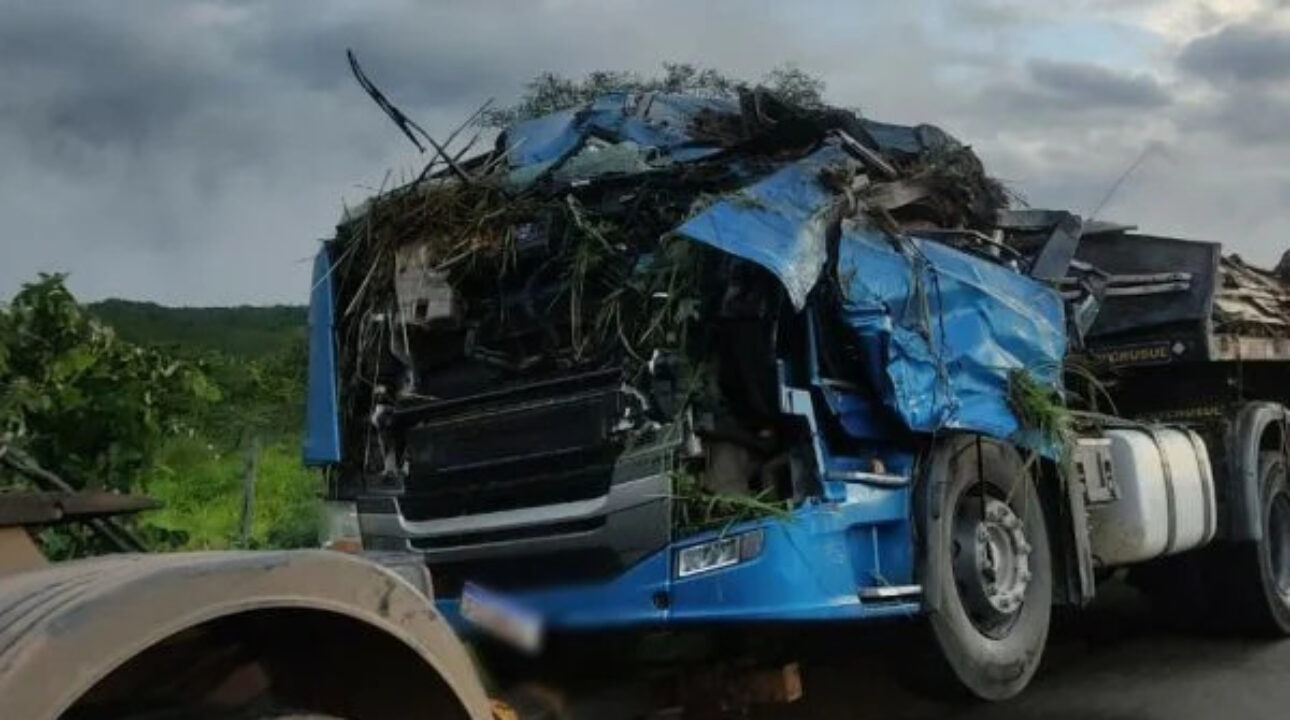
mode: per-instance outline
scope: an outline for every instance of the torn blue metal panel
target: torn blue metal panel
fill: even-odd
[[[719,151],[718,146],[694,140],[691,129],[697,117],[705,113],[738,114],[738,104],[728,99],[705,98],[687,95],[656,93],[636,96],[631,106],[621,106],[616,110],[594,106],[586,122],[587,128],[601,131],[619,140],[630,140],[644,147],[658,148],[675,161],[687,161]]]
[[[695,139],[691,132],[695,119],[705,113],[738,113],[738,105],[734,100],[661,93],[612,93],[597,98],[581,108],[565,110],[514,124],[505,133],[509,165],[512,169],[511,184],[517,185],[527,184],[549,169],[557,166],[573,154],[592,136],[608,143],[631,142],[652,152],[652,163],[657,165],[698,160],[720,151],[720,147],[712,143]]]
[[[578,111],[570,109],[517,123],[506,130],[505,139],[508,150],[508,162],[513,169],[535,165],[547,165],[573,152],[581,141],[581,137],[575,130],[574,125]]]
[[[857,162],[835,142],[829,142],[805,158],[785,166],[756,183],[724,197],[677,228],[677,234],[756,263],[774,274],[781,282],[794,306],[800,310],[805,306],[807,296],[814,287],[827,260],[827,211],[836,196],[820,182],[821,170],[831,167],[857,166]]]
[[[840,239],[838,268],[843,318],[870,352],[883,356],[883,397],[913,431],[928,432],[948,428],[972,430],[1003,438],[1013,436],[1020,428],[1008,405],[1009,372],[1024,368],[1040,382],[1058,388],[1066,340],[1062,301],[1054,290],[995,263],[932,241],[909,239],[894,244],[892,238],[874,227],[846,222]]]
[[[336,351],[334,339],[334,298],[329,247],[325,244],[317,254],[314,261],[308,318],[308,339],[309,347],[307,377],[306,431],[303,449],[304,464],[308,466],[321,466],[339,462],[341,458],[336,363]]]

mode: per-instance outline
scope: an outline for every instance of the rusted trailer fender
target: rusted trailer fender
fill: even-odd
[[[177,678],[192,668],[164,666],[190,664],[162,651],[216,626],[225,639],[238,628],[254,628],[253,637],[237,639],[238,648],[261,647],[272,657],[259,672],[263,683],[292,688],[286,707],[351,718],[384,716],[490,718],[489,704],[467,653],[425,596],[395,572],[360,558],[330,551],[280,551],[272,552],[224,552],[118,556],[70,563],[0,578],[0,718],[35,720],[85,713],[86,702],[109,707],[146,693],[179,692]],[[408,687],[438,687],[437,707],[403,708],[398,696],[410,693]],[[236,683],[204,681],[215,702]],[[290,625],[296,633],[279,643],[270,636]],[[373,687],[373,674],[378,667],[389,686]],[[135,667],[152,651],[154,669]],[[188,649],[189,656],[204,658],[212,653]],[[394,648],[383,652],[362,652],[373,647]],[[356,682],[352,689],[340,687],[351,678]]]

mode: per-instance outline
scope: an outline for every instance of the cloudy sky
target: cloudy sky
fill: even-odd
[[[539,70],[578,74],[591,69],[655,70],[662,61],[686,61],[753,79],[785,61],[826,79],[829,99],[881,120],[938,123],[975,147],[991,169],[1034,205],[1059,206],[1089,214],[1133,161],[1143,159],[1098,216],[1137,223],[1146,230],[1221,241],[1256,262],[1273,263],[1290,244],[1290,0],[755,0],[702,2],[698,0],[201,0],[0,0],[0,299],[40,271],[70,271],[73,290],[84,299],[118,296],[178,304],[300,303],[308,293],[307,259],[334,224],[344,202],[357,202],[392,172],[395,178],[418,165],[417,155],[349,78],[343,49],[353,46],[386,93],[432,132],[444,133],[489,96],[505,103]]]

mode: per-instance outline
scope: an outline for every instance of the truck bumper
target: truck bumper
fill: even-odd
[[[621,628],[635,626],[784,621],[862,620],[916,615],[922,610],[921,590],[913,581],[913,559],[908,490],[851,486],[846,502],[808,505],[794,512],[791,519],[768,519],[736,525],[721,532],[694,535],[650,554],[613,579],[601,582],[505,593],[506,599],[540,616],[545,628],[553,631]],[[728,566],[679,578],[675,560],[684,548],[751,532],[761,532],[760,548],[756,555]],[[473,629],[460,618],[458,597],[439,599],[439,610],[464,634]]]

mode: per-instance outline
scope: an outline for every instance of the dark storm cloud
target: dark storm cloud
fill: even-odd
[[[988,82],[976,94],[975,104],[984,122],[1001,122],[1008,126],[1034,126],[1036,118],[1043,118],[1046,124],[1076,123],[1086,126],[1088,114],[1117,115],[1161,110],[1173,102],[1170,92],[1155,78],[1145,73],[1125,73],[1095,64],[1032,59],[1010,79]]]
[[[1228,26],[1214,33],[1192,40],[1180,53],[1177,64],[1183,71],[1215,83],[1266,83],[1283,82],[1290,78],[1290,28],[1251,22]]]
[[[752,80],[787,60],[828,81],[830,99],[885,120],[940,123],[979,149],[990,169],[1047,204],[1084,203],[1120,172],[1157,130],[1189,144],[1213,195],[1241,173],[1275,173],[1290,165],[1273,151],[1230,161],[1209,130],[1220,127],[1228,145],[1274,136],[1283,110],[1275,96],[1242,98],[1227,90],[1193,106],[1154,58],[1126,72],[1089,50],[1106,41],[1079,37],[1094,20],[1073,25],[1070,45],[1048,53],[1043,43],[1021,43],[1037,27],[1054,37],[1073,7],[1121,8],[1126,0],[910,0],[900,3],[823,0],[802,7],[774,0],[698,3],[691,0],[114,0],[110,2],[0,0],[0,217],[0,299],[39,270],[71,270],[71,287],[88,298],[115,295],[194,303],[301,300],[316,239],[330,234],[342,203],[360,201],[394,169],[394,181],[423,162],[350,79],[343,49],[353,46],[372,78],[423,126],[441,136],[491,95],[503,104],[513,100],[526,80],[545,70],[575,76],[597,68],[655,72],[663,61],[693,62]],[[1174,203],[1187,190],[1176,182],[1147,195],[1128,182],[1114,209],[1124,217],[1176,218],[1180,227],[1206,217],[1202,203]],[[1285,218],[1282,200],[1258,196],[1239,217]],[[1183,81],[1208,87],[1195,48]],[[1242,102],[1255,110],[1248,118],[1237,114]],[[1131,0],[1139,8],[1158,0]]]
[[[263,31],[240,39],[239,49],[250,62],[262,64],[297,80],[311,88],[328,91],[347,89],[353,82],[344,51],[353,49],[368,72],[392,95],[414,104],[448,105],[475,100],[484,88],[507,86],[516,80],[516,68],[495,52],[487,51],[469,27],[457,29],[457,13],[438,13],[432,8],[414,14],[419,22],[409,22],[395,13],[381,11],[379,4],[372,12],[325,16],[309,22],[300,22],[298,14],[273,11],[265,14]]]
[[[781,20],[787,12],[768,0],[700,8],[684,3],[505,0],[494,2],[375,0],[359,3],[324,0],[121,0],[114,2],[0,2],[0,211],[8,226],[0,238],[0,299],[38,271],[69,270],[73,289],[86,297],[121,295],[177,302],[299,301],[315,239],[329,234],[344,202],[357,202],[382,183],[396,182],[424,162],[353,83],[343,53],[353,46],[371,75],[394,101],[441,138],[490,95],[505,103],[538,71],[578,74],[594,68],[655,69],[666,59],[706,61],[753,78],[787,57],[780,49],[805,46]]]
[[[1053,106],[1063,109],[1107,109],[1128,110],[1160,107],[1171,103],[1170,95],[1155,78],[1145,73],[1127,74],[1094,64],[1033,59],[1027,65],[1028,84],[1022,91],[1029,100],[1041,106]]]
[[[0,89],[0,115],[15,121],[33,142],[54,143],[65,140],[82,141],[94,145],[121,143],[137,145],[158,132],[163,132],[176,116],[181,115],[198,99],[223,84],[200,59],[165,41],[163,35],[149,31],[148,22],[125,23],[97,15],[92,9],[77,9],[57,4],[31,4],[7,11],[0,25]]]

